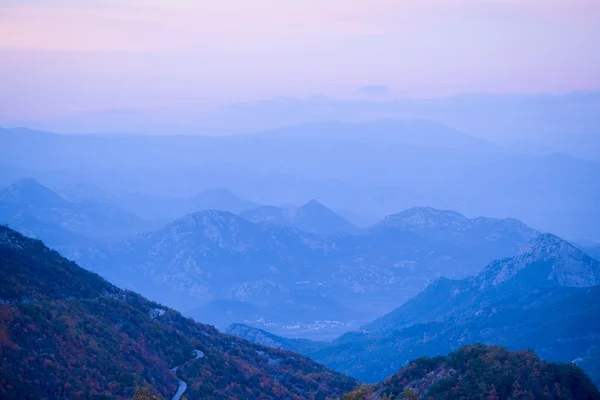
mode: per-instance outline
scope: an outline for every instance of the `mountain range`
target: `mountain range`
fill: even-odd
[[[7,400],[44,398],[129,399],[136,393],[135,399],[193,398],[212,399],[296,399],[321,400],[341,398],[352,400],[403,398],[506,398],[517,396],[532,398],[599,399],[600,393],[581,369],[572,364],[556,364],[542,361],[532,352],[511,352],[497,346],[469,345],[444,357],[414,359],[383,382],[358,387],[357,381],[327,368],[299,354],[272,348],[220,333],[214,328],[185,318],[175,311],[132,292],[119,289],[94,273],[84,270],[35,239],[28,238],[4,226],[0,226],[0,347],[3,361],[0,365],[0,397]],[[307,340],[295,340],[296,344],[308,352],[314,344]]]
[[[111,195],[92,185],[86,184],[73,184],[62,186],[55,191],[30,178],[22,178],[7,186],[0,189],[0,221],[31,236],[39,238],[54,246],[72,245],[78,242],[90,242],[94,239],[109,237],[126,237],[158,227],[177,218],[199,210],[209,210],[216,209],[237,213],[258,207],[256,203],[242,199],[225,189],[214,189],[201,192],[188,199],[161,198],[141,193]]]
[[[230,191],[222,188],[212,189],[203,191],[189,198],[164,198],[140,192],[134,193],[108,194],[97,186],[83,183],[72,183],[58,186],[55,191],[63,197],[73,202],[101,201],[108,204],[113,204],[145,219],[153,221],[164,221],[169,222],[185,215],[202,210],[215,210],[231,212],[255,223],[290,226],[303,231],[311,233],[328,234],[340,232],[355,232],[359,229],[353,224],[321,203],[314,199],[300,206],[289,205],[281,206],[260,205],[254,202],[243,199]]]
[[[109,193],[94,185],[80,182],[58,185],[55,191],[63,197],[74,202],[83,202],[94,200],[115,205],[143,218],[152,221],[164,221],[169,222],[179,217],[201,210],[220,210],[238,213],[258,207],[257,203],[243,199],[230,191],[222,188],[211,189],[202,191],[188,198],[164,197],[156,196],[142,192]]]
[[[80,182],[93,185],[112,195],[126,193],[140,193],[160,199],[190,198],[203,191],[220,187],[260,204],[303,204],[310,199],[317,199],[332,209],[380,218],[415,205],[428,205],[435,208],[457,210],[469,216],[484,215],[500,218],[511,216],[541,230],[555,233],[570,240],[600,240],[597,224],[592,221],[599,219],[596,203],[600,170],[598,162],[582,160],[569,155],[520,151],[478,139],[450,127],[425,120],[381,119],[350,123],[324,122],[283,128],[273,131],[223,137],[208,137],[189,135],[65,135],[21,129],[0,129],[0,183],[9,183],[22,176],[33,177],[53,188]],[[184,214],[168,216],[171,220]]]
[[[113,205],[93,200],[78,203],[69,201],[54,192],[33,179],[22,179],[0,190],[0,222],[9,224],[54,242],[60,239],[70,243],[69,234],[92,237],[125,236],[152,228],[151,224],[133,214]]]
[[[398,308],[355,331],[349,332],[331,342],[299,343],[244,325],[235,325],[230,328],[231,333],[273,346],[296,350],[335,369],[368,382],[378,381],[393,373],[409,360],[419,356],[434,356],[451,352],[463,344],[480,342],[501,345],[515,350],[531,348],[544,359],[565,362],[574,362],[588,372],[596,384],[600,383],[600,365],[597,357],[600,347],[600,325],[596,317],[600,312],[600,262],[590,257],[571,244],[551,234],[542,234],[532,240],[515,256],[498,260],[489,264],[476,276],[458,280],[439,278],[418,295]]]
[[[538,232],[517,221],[486,218],[469,219],[457,213],[427,208],[414,208],[386,219],[379,224],[355,234],[320,235],[304,232],[287,225],[255,223],[228,212],[218,211],[201,211],[178,219],[159,230],[141,234],[123,241],[112,241],[91,246],[74,246],[60,248],[64,254],[119,284],[183,310],[197,310],[206,305],[224,299],[248,303],[255,307],[253,314],[261,310],[262,318],[244,318],[236,322],[263,320],[264,327],[275,324],[283,334],[291,326],[317,324],[322,328],[335,326],[339,334],[372,317],[389,311],[414,295],[438,276],[463,277],[477,273],[481,266],[495,258],[513,254]],[[247,308],[243,303],[229,302],[227,311],[241,315]],[[221,328],[232,322],[224,316],[223,320],[207,320]],[[444,236],[443,229],[454,229],[458,234]],[[442,221],[453,226],[438,226]],[[209,315],[219,314],[210,310]]]
[[[351,233],[357,232],[359,228],[341,216],[337,214],[314,199],[301,206],[297,207],[292,206],[288,207],[262,206],[245,211],[239,214],[243,218],[258,224],[267,224],[283,226],[290,226],[301,231],[318,234]]]
[[[149,386],[160,398],[170,398],[182,387],[187,398],[219,399],[324,399],[338,396],[356,387],[357,382],[295,353],[267,348],[219,332],[214,328],[183,317],[178,312],[148,300],[135,293],[119,289],[97,275],[81,268],[36,240],[28,238],[4,226],[0,226],[0,366],[0,399],[130,399],[137,387]]]
[[[123,209],[98,202],[71,202],[33,180],[22,180],[2,190],[3,196],[0,205],[7,216],[5,223],[32,237],[41,238],[65,255],[125,288],[135,290],[222,329],[236,322],[251,324],[285,336],[304,336],[317,340],[329,340],[390,311],[412,297],[438,277],[461,278],[476,274],[489,261],[515,254],[524,244],[537,235],[537,231],[515,219],[468,218],[459,213],[426,207],[415,207],[387,217],[371,227],[358,229],[316,200],[299,207],[258,207],[237,215],[229,212],[205,210],[179,218],[160,229],[122,238],[117,237],[99,238],[107,222],[114,221],[113,235],[117,235],[119,225],[130,220],[119,217]],[[96,213],[87,212],[95,204],[103,204],[100,210],[114,213],[95,220]],[[206,200],[228,198],[222,191],[212,191],[215,195],[197,196]],[[69,222],[77,218],[92,222],[83,229]],[[234,196],[235,204],[249,204]],[[125,227],[131,231],[135,225]]]

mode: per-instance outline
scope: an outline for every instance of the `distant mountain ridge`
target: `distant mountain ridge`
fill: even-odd
[[[277,326],[279,334],[291,329],[295,334],[314,332],[316,338],[324,338],[324,332],[333,336],[365,323],[367,316],[381,315],[415,294],[437,276],[462,277],[478,272],[481,265],[495,258],[514,254],[536,231],[516,221],[479,218],[469,219],[458,213],[427,208],[414,208],[390,217],[370,229],[354,231],[352,225],[318,202],[311,201],[276,223],[268,223],[260,216],[255,224],[230,212],[206,210],[181,217],[161,229],[142,233],[125,239],[113,238],[99,240],[98,236],[109,226],[112,236],[144,228],[119,215],[125,211],[97,201],[72,203],[33,180],[26,180],[0,191],[6,195],[4,204],[11,207],[4,222],[30,236],[43,239],[69,257],[121,285],[198,316],[197,311],[214,302],[215,308],[203,308],[214,319],[206,320],[224,329],[233,322],[263,321],[264,327]],[[199,207],[228,198],[241,207],[250,204],[226,191],[216,190],[197,197]],[[440,222],[427,229],[409,223],[398,224],[400,216],[428,213],[430,221],[454,221],[449,227]],[[231,300],[229,311],[241,318],[232,321],[229,313],[220,318],[215,310],[224,305],[220,300]],[[352,233],[316,234],[303,231],[338,232],[342,229]],[[236,301],[249,303],[253,308],[246,308]]]
[[[463,251],[474,252],[485,254],[491,260],[513,254],[532,238],[540,233],[518,220],[510,218],[501,219],[485,217],[468,218],[462,214],[451,210],[441,210],[430,207],[413,207],[402,212],[388,216],[370,228],[371,233],[391,231],[411,232],[427,239],[441,243],[449,243]],[[456,274],[464,276],[473,274],[473,269]]]
[[[528,243],[518,255],[492,262],[476,276],[460,280],[439,278],[419,294],[395,310],[355,331],[346,333],[329,344],[295,346],[293,342],[269,334],[269,340],[283,348],[295,349],[335,369],[369,382],[380,380],[402,366],[405,361],[420,356],[434,356],[456,350],[462,344],[481,342],[501,345],[513,349],[531,348],[545,359],[564,362],[575,362],[590,374],[595,383],[600,384],[600,365],[597,357],[600,347],[600,322],[596,317],[600,312],[600,262],[588,256],[569,243],[549,234],[542,234]],[[253,338],[266,336],[253,333],[252,328],[233,326],[230,331],[243,337]]]
[[[258,207],[257,203],[241,198],[227,189],[221,188],[216,188],[202,191],[189,198],[164,198],[140,192],[113,194],[107,193],[97,186],[81,183],[73,183],[65,185],[61,185],[55,190],[63,196],[75,202],[84,202],[93,199],[104,202],[114,204],[130,212],[148,220],[170,221],[194,212],[205,210],[218,210],[238,213]]]
[[[5,203],[16,213],[4,222],[31,236],[43,239],[69,257],[121,285],[198,316],[197,311],[214,301],[218,309],[220,300],[231,300],[229,311],[240,317],[237,321],[205,307],[211,319],[206,321],[223,328],[234,322],[263,321],[264,326],[278,326],[278,333],[294,330],[294,334],[314,332],[316,338],[324,338],[323,333],[335,335],[363,324],[368,316],[381,315],[411,297],[438,276],[458,278],[477,273],[482,265],[494,258],[512,255],[537,232],[514,219],[467,218],[456,212],[417,207],[389,217],[373,227],[354,232],[349,223],[318,202],[311,201],[276,223],[265,223],[265,218],[256,217],[257,224],[227,211],[203,210],[177,219],[163,228],[124,239],[101,240],[85,233],[92,232],[98,235],[108,222],[128,230],[139,229],[126,218],[119,218],[119,209],[98,202],[72,203],[32,180],[22,182],[26,190],[15,184],[0,193],[10,193]],[[217,190],[198,197],[205,203],[228,197],[241,206],[247,203],[233,195]],[[70,223],[73,218],[87,222],[83,229]],[[316,234],[303,231],[338,232],[346,229],[352,233]],[[420,222],[426,214],[427,227],[415,222],[415,214]],[[243,307],[235,301],[249,303],[253,309]]]
[[[286,207],[264,206],[256,208],[240,213],[240,216],[254,223],[286,226],[286,225],[305,232],[319,234],[350,233],[359,231],[357,227],[345,219],[314,199],[298,207]]]
[[[201,192],[189,199],[187,201],[186,207],[189,213],[204,210],[217,210],[226,211],[234,213],[239,213],[256,207],[259,205],[254,202],[242,199],[228,190],[220,188]]]
[[[467,218],[463,214],[450,210],[440,210],[430,207],[413,207],[402,212],[390,215],[374,226],[372,230],[395,229],[410,231],[429,238],[446,241],[452,241],[466,247],[477,247],[483,242],[492,242],[509,241],[515,236],[519,239],[524,238],[533,238],[537,233],[521,221],[511,218],[503,218],[503,219],[484,217]],[[508,246],[515,243],[507,242]]]
[[[297,139],[321,139],[327,134],[328,138],[352,140],[385,140],[398,143],[422,146],[434,146],[467,149],[490,150],[494,149],[494,145],[490,142],[464,133],[432,120],[418,119],[404,119],[383,118],[374,120],[352,123],[335,121],[292,125],[256,133],[237,135],[239,137],[278,138]]]
[[[31,238],[41,239],[45,240],[48,245],[58,248],[67,244],[71,246],[91,242],[88,237],[70,231],[55,223],[42,221],[25,211],[21,211],[4,221],[4,224]]]
[[[0,130],[0,181],[3,175],[14,178],[25,174],[47,182],[59,183],[81,181],[109,189],[113,193],[141,192],[164,198],[188,198],[207,188],[224,187],[241,196],[263,204],[299,204],[309,198],[316,198],[335,210],[348,210],[360,215],[381,217],[417,204],[444,209],[456,209],[470,215],[512,216],[540,229],[557,233],[565,237],[596,241],[600,238],[595,221],[599,219],[596,201],[600,179],[598,164],[559,154],[532,154],[494,145],[431,121],[383,119],[351,123],[331,123],[285,128],[281,131],[215,138],[191,135],[62,135],[19,129]]]
[[[288,321],[279,320],[275,323],[292,326],[296,323],[310,323],[322,320],[346,330],[375,313],[381,315],[414,295],[437,276],[462,277],[475,273],[493,257],[503,257],[513,254],[537,232],[522,225],[513,230],[514,222],[490,219],[485,225],[472,227],[471,220],[465,218],[464,230],[475,242],[465,244],[464,235],[447,235],[448,241],[440,240],[439,235],[429,232],[427,237],[403,228],[368,229],[355,234],[319,235],[305,232],[286,225],[254,223],[232,213],[212,210],[198,212],[178,219],[159,230],[138,235],[125,241],[113,242],[93,247],[75,247],[61,250],[85,266],[144,294],[180,308],[196,309],[212,301],[226,299],[247,302],[265,311],[269,316],[279,315]],[[209,321],[221,327],[223,322]],[[285,313],[281,307],[289,307]]]
[[[52,230],[68,231],[80,235],[94,237],[127,235],[151,228],[150,224],[137,216],[112,205],[94,201],[79,203],[70,202],[33,179],[22,179],[9,186],[0,190],[0,223],[14,223],[21,229],[26,229],[32,232],[36,232],[36,219],[47,226],[53,225]],[[52,240],[57,239],[50,234],[42,234],[42,238]]]
[[[486,217],[468,218],[458,212],[450,210],[441,210],[430,207],[414,207],[396,214],[391,215],[383,219],[380,223],[376,225],[376,228],[390,227],[415,231],[426,231],[430,229],[440,228],[453,229],[455,234],[460,234],[466,230],[481,226],[497,223],[499,219]],[[500,219],[500,221],[505,225],[526,230],[531,229],[526,225],[518,220],[510,218]]]

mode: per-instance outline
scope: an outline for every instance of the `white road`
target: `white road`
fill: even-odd
[[[173,395],[172,400],[180,400],[181,397],[185,392],[187,388],[187,385],[184,381],[180,380],[178,382],[178,389],[174,396]],[[196,360],[204,357],[204,353],[202,351],[195,349],[195,356],[194,360]],[[185,363],[180,365],[173,368],[172,370],[175,374],[177,377],[177,372],[178,368],[185,364]],[[192,360],[191,360],[187,362],[194,361]]]

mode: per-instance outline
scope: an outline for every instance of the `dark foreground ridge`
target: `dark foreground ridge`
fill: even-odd
[[[581,369],[572,364],[561,364],[542,361],[531,351],[510,352],[502,347],[477,345],[465,346],[445,357],[421,358],[413,361],[383,382],[372,385],[365,385],[344,397],[348,400],[411,399],[442,399],[446,400],[473,399],[507,400],[512,399],[562,399],[593,400],[600,399],[600,393]]]
[[[177,392],[179,379],[187,384],[184,399],[322,399],[338,397],[356,387],[356,381],[292,352],[264,347],[219,332],[214,328],[183,317],[178,312],[148,300],[135,293],[119,289],[98,276],[79,267],[48,248],[40,241],[28,238],[4,226],[0,226],[0,368],[0,398],[4,400],[19,399],[126,399],[133,397],[136,387],[150,387],[159,398],[169,399]],[[205,356],[195,359],[199,351]],[[175,373],[170,369],[180,365]]]

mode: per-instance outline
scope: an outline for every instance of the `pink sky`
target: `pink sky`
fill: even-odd
[[[600,89],[600,0],[293,0],[178,0],[132,0],[112,1],[41,0],[15,1],[0,0],[0,88],[0,126],[5,119],[68,114],[75,111],[132,108],[203,110],[224,103],[267,98],[280,95],[303,96],[319,93],[347,97],[362,85],[378,84],[389,86],[397,95],[434,96],[470,92],[559,92]]]

